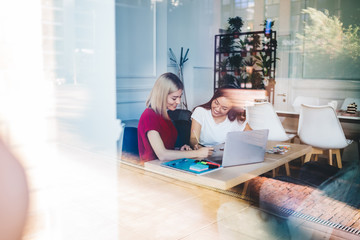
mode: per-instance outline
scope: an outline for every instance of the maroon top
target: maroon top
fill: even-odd
[[[155,113],[151,108],[147,108],[142,114],[139,121],[138,128],[138,144],[140,159],[143,161],[148,161],[158,159],[158,158],[153,150],[147,137],[147,132],[151,130],[155,130],[159,133],[162,140],[166,149],[174,149],[177,137],[177,131],[171,120],[167,120],[160,115]]]

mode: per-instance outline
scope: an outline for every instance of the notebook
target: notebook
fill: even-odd
[[[229,132],[226,137],[225,143],[220,145],[214,146],[215,151],[213,155],[208,159],[215,162],[219,162],[224,167],[234,166],[246,164],[256,163],[264,161],[269,130],[265,129],[263,130],[241,131]]]

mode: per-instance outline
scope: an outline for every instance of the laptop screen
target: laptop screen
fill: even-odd
[[[228,132],[225,143],[222,150],[221,144],[214,147],[216,151],[209,159],[210,160],[218,162],[221,161],[223,167],[235,166],[245,164],[255,163],[264,161],[269,129],[265,129],[239,132],[241,131],[232,132]]]

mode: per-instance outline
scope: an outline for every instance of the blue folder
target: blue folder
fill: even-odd
[[[210,168],[208,167],[210,166],[199,163],[194,159],[185,158],[179,159],[161,163],[162,166],[182,171],[199,175],[202,174],[217,170],[221,168],[221,166],[216,168]],[[205,160],[209,162],[211,161]]]

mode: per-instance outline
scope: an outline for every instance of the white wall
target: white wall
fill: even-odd
[[[117,86],[116,90],[117,96],[117,117],[123,120],[134,119],[138,119],[145,108],[145,102],[149,94],[156,79],[161,73],[166,72],[167,48],[166,49],[167,37],[167,5],[166,1],[162,2],[152,1],[127,1],[119,0],[116,5],[116,43],[117,73],[116,78]]]
[[[180,57],[180,50],[183,46],[185,51],[189,47],[188,61],[184,66],[184,80],[188,104],[190,110],[197,105],[208,101],[211,97],[213,93],[213,81],[214,76],[213,72],[214,60],[214,35],[218,34],[220,26],[220,1],[206,0],[208,1],[194,1],[188,0],[182,2],[182,7],[174,8],[168,13],[168,47],[172,48],[178,58]],[[169,65],[169,71],[176,71]]]
[[[194,1],[193,0],[180,1],[180,6],[173,6],[170,1],[154,1],[151,6],[142,0],[137,4],[131,4],[127,1],[118,1],[117,8],[117,59],[129,61],[129,65],[141,66],[137,69],[131,71],[117,60],[117,117],[123,120],[138,119],[145,107],[145,102],[156,78],[166,71],[177,73],[176,69],[169,60],[168,51],[171,47],[177,58],[180,58],[180,50],[189,48],[188,60],[184,65],[184,81],[189,109],[211,98],[213,91],[213,55],[214,35],[218,33],[220,18],[220,0]],[[142,44],[148,49],[152,49],[151,53],[152,57],[141,57],[142,49],[131,45],[124,47],[123,43],[134,43],[133,38],[142,38]],[[147,35],[139,34],[141,28],[145,28],[149,31]],[[132,27],[131,21],[142,22],[138,26]],[[129,54],[140,54],[138,58],[128,58]],[[156,45],[150,42],[156,38]],[[143,67],[150,64],[153,68]],[[127,13],[131,10],[131,15]],[[121,16],[126,14],[126,18]]]

